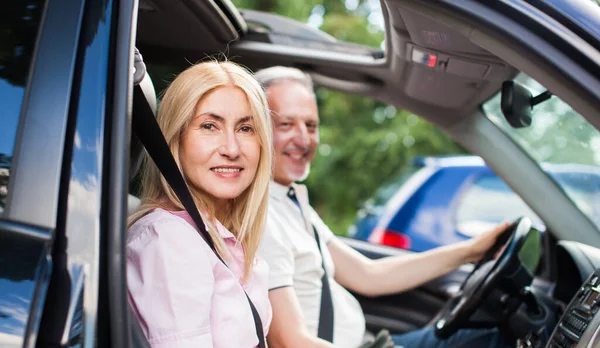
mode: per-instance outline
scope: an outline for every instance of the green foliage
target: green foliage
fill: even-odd
[[[359,16],[346,14],[333,14],[324,16],[323,24],[320,29],[332,35],[337,39],[342,41],[355,43],[373,47],[379,47],[384,38],[384,32],[379,30],[373,31],[374,28],[369,24],[367,18]]]
[[[373,195],[378,188],[392,177],[396,177],[413,156],[465,153],[462,149],[437,128],[414,115],[371,99],[321,88],[317,92],[321,123],[320,130],[321,144],[306,183],[309,189],[312,204],[335,233],[345,235],[348,227],[355,219],[357,207],[364,201]],[[302,1],[280,0],[233,0],[237,8],[247,8],[276,13],[304,22],[310,17],[322,15],[320,29],[340,40],[379,48],[384,38],[383,29],[368,19],[373,12],[372,6],[380,2],[370,0],[356,1],[354,9],[348,9],[344,0],[318,0]]]
[[[314,6],[321,4],[324,1],[320,0],[287,1],[277,0],[233,0],[233,2],[237,8],[244,9],[251,9],[265,12],[274,13],[303,22],[307,20]]]

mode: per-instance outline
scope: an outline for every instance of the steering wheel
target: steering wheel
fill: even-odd
[[[524,217],[514,222],[499,236],[494,244],[477,264],[475,268],[462,284],[457,294],[450,298],[442,310],[441,315],[435,325],[435,333],[438,338],[445,339],[451,336],[463,327],[484,299],[495,286],[503,273],[510,266],[511,261],[515,259],[532,226],[531,219]]]

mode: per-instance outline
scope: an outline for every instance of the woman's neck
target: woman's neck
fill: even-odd
[[[214,212],[215,218],[221,222],[223,222],[227,214],[229,209],[231,209],[231,205],[230,204],[231,200],[227,199],[216,199],[214,202],[214,206],[215,210]]]

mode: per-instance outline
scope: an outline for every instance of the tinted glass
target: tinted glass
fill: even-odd
[[[5,207],[8,190],[8,183],[11,171],[13,152],[20,114],[33,53],[39,27],[41,14],[44,6],[44,1],[26,0],[11,1],[0,10],[0,151],[0,215],[1,217]]]
[[[522,199],[516,194],[512,190],[502,179],[494,175],[484,175],[476,179],[464,193],[459,203],[456,213],[456,221],[458,231],[468,236],[472,236],[488,229],[503,221],[507,220],[511,221],[522,216],[527,216],[532,219],[534,225],[539,226],[542,224],[540,219]]]
[[[535,106],[532,110],[532,121],[530,126],[519,128],[512,128],[502,114],[500,105],[502,96],[498,94],[483,105],[488,118],[504,131],[532,157],[563,189],[580,210],[600,227],[600,223],[598,207],[600,202],[600,132],[581,115],[576,112],[572,107],[556,96]],[[524,74],[520,74],[514,79],[536,96],[547,90],[535,80]]]
[[[311,38],[315,34],[309,34],[313,29],[317,29],[332,36],[339,41],[357,44],[380,49],[385,49],[384,38],[384,19],[380,1],[376,0],[315,1],[275,1],[253,0],[232,0],[233,4],[239,9],[250,9],[282,16],[307,24],[306,33],[301,31],[295,32],[291,35],[284,35],[287,39],[277,43],[293,43],[294,45],[310,47],[318,49],[324,47],[308,40],[297,40],[301,37]],[[286,28],[281,29],[271,26],[266,23],[257,23],[248,19],[247,24],[252,30],[260,30],[265,27],[270,31],[281,35]],[[353,49],[347,52],[352,53]]]

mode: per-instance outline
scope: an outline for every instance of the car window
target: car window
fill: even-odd
[[[410,112],[369,98],[320,87],[316,91],[320,122],[320,144],[313,162],[310,174],[305,182],[309,190],[311,203],[333,232],[339,235],[347,235],[349,226],[360,223],[357,219],[365,207],[362,203],[377,196],[376,201],[382,203],[391,197],[404,182],[403,173],[408,177],[415,171],[412,167],[414,158],[418,156],[462,154],[464,150],[452,140],[439,128]],[[358,237],[366,239],[371,229]]]
[[[457,230],[464,235],[471,237],[476,235],[491,228],[505,220],[511,221],[523,216],[527,216],[531,218],[535,226],[539,228],[542,226],[541,220],[523,200],[516,194],[512,190],[500,177],[493,175],[482,175],[475,179],[465,190],[458,204],[455,217]]]
[[[596,173],[575,170],[583,167],[574,167],[570,171],[566,171],[550,174],[559,184],[582,212],[589,216],[596,225],[600,227],[600,175]]]
[[[556,96],[552,96],[549,100],[535,106],[532,110],[532,116],[531,125],[520,128],[512,128],[501,112],[501,94],[497,94],[483,105],[486,116],[500,128],[518,144],[550,175],[582,212],[586,214],[596,225],[600,226],[597,209],[600,198],[600,132],[582,116],[569,105]],[[535,96],[545,91],[544,87],[532,78],[522,73],[516,77],[515,81],[523,85]]]
[[[384,20],[380,0],[348,0],[340,2],[290,1],[278,1],[232,0],[233,4],[242,11],[242,16],[245,16],[244,9],[251,9],[266,13],[272,13],[307,24],[308,28],[315,28],[342,43],[352,43],[367,47],[385,49]],[[304,37],[308,39],[305,43],[308,47],[320,49],[328,47],[332,49],[332,45],[326,46],[317,45],[311,38],[320,36],[313,33],[304,33],[305,29],[295,30],[290,33],[285,33],[290,27],[274,25],[274,22],[255,22],[256,18],[250,18],[246,16],[246,21],[251,30],[260,31],[266,27],[271,32],[275,34],[284,34],[288,39],[284,41],[276,40],[278,44],[292,43],[301,47],[303,43],[299,38]],[[351,48],[347,53],[357,52]]]
[[[0,217],[2,217],[5,207],[8,194],[8,186],[13,160],[13,152],[26,85],[30,71],[31,62],[40,22],[41,14],[44,7],[44,1],[36,0],[10,2],[10,6],[2,6],[0,13],[0,147]]]

